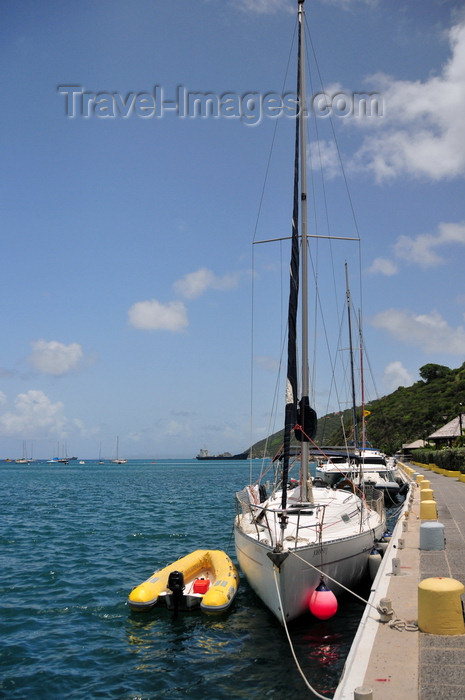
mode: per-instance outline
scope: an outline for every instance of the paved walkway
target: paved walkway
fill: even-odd
[[[452,636],[434,635],[393,628],[379,623],[379,615],[372,606],[367,607],[348,657],[342,678],[334,697],[338,700],[353,700],[355,688],[371,688],[373,700],[465,700],[465,635]],[[444,524],[445,550],[437,551],[419,550],[420,520],[420,488],[412,487],[412,501],[408,499],[394,531],[391,544],[384,557],[370,600],[373,606],[378,606],[381,598],[390,598],[397,618],[407,622],[418,619],[418,584],[423,579],[440,576],[453,578],[465,584],[465,483],[409,464],[429,481],[437,504],[439,522]],[[400,560],[400,573],[394,574],[394,559]],[[402,525],[407,519],[408,525]]]
[[[432,577],[444,576],[455,579],[465,584],[465,483],[459,482],[456,478],[446,477],[415,465],[415,470],[430,481],[438,511],[438,521],[444,525],[445,551],[420,551],[420,580]],[[419,700],[465,700],[465,635],[452,636],[419,634]]]

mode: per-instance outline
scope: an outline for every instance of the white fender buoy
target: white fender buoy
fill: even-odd
[[[370,577],[372,582],[376,576],[378,570],[382,559],[380,551],[374,548],[373,548],[368,558],[369,570]]]

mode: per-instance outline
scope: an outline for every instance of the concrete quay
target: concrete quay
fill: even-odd
[[[409,480],[413,469],[414,474],[406,500],[372,587],[370,597],[346,662],[333,700],[465,700],[465,634],[454,635],[428,634],[418,631],[418,584],[428,578],[446,577],[465,583],[465,485],[456,478],[436,473],[422,466],[407,463],[398,465],[404,469]],[[445,548],[433,551],[420,549],[420,517],[421,502],[420,487],[416,480],[416,474],[423,475],[430,483],[437,509],[437,521],[444,526]],[[392,622],[381,623],[379,609],[382,599],[390,599],[394,613]]]

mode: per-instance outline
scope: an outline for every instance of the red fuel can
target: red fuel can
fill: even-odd
[[[196,579],[194,582],[193,588],[193,592],[199,594],[204,594],[208,591],[210,584],[210,580],[208,579]]]

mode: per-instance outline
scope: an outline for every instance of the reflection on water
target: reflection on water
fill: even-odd
[[[172,613],[163,607],[141,614],[130,612],[126,626],[128,646],[137,657],[137,670],[149,674],[164,672],[166,690],[159,689],[160,694],[174,692],[170,680],[175,674],[177,690],[189,693],[190,682],[199,682],[199,673],[203,677],[202,685],[209,680],[216,686],[220,677],[225,688],[224,697],[231,693],[231,685],[234,681],[234,697],[258,698],[262,696],[277,697],[281,693],[309,693],[298,673],[291,655],[283,628],[261,604],[246,584],[241,589],[231,610],[223,617],[208,616],[200,611],[190,611],[173,620]],[[342,611],[329,621],[317,621],[309,614],[290,625],[290,634],[297,658],[307,679],[321,693],[330,695],[334,692],[363,609],[360,603],[351,604],[345,597]],[[175,665],[179,663],[188,664],[195,662],[197,671],[186,667],[181,681]],[[282,675],[274,676],[277,668],[282,669]]]
[[[313,632],[304,636],[303,639],[304,644],[308,646],[308,658],[322,666],[333,665],[339,661],[343,642],[342,637],[340,633],[335,633],[327,628],[318,630],[319,633]]]

